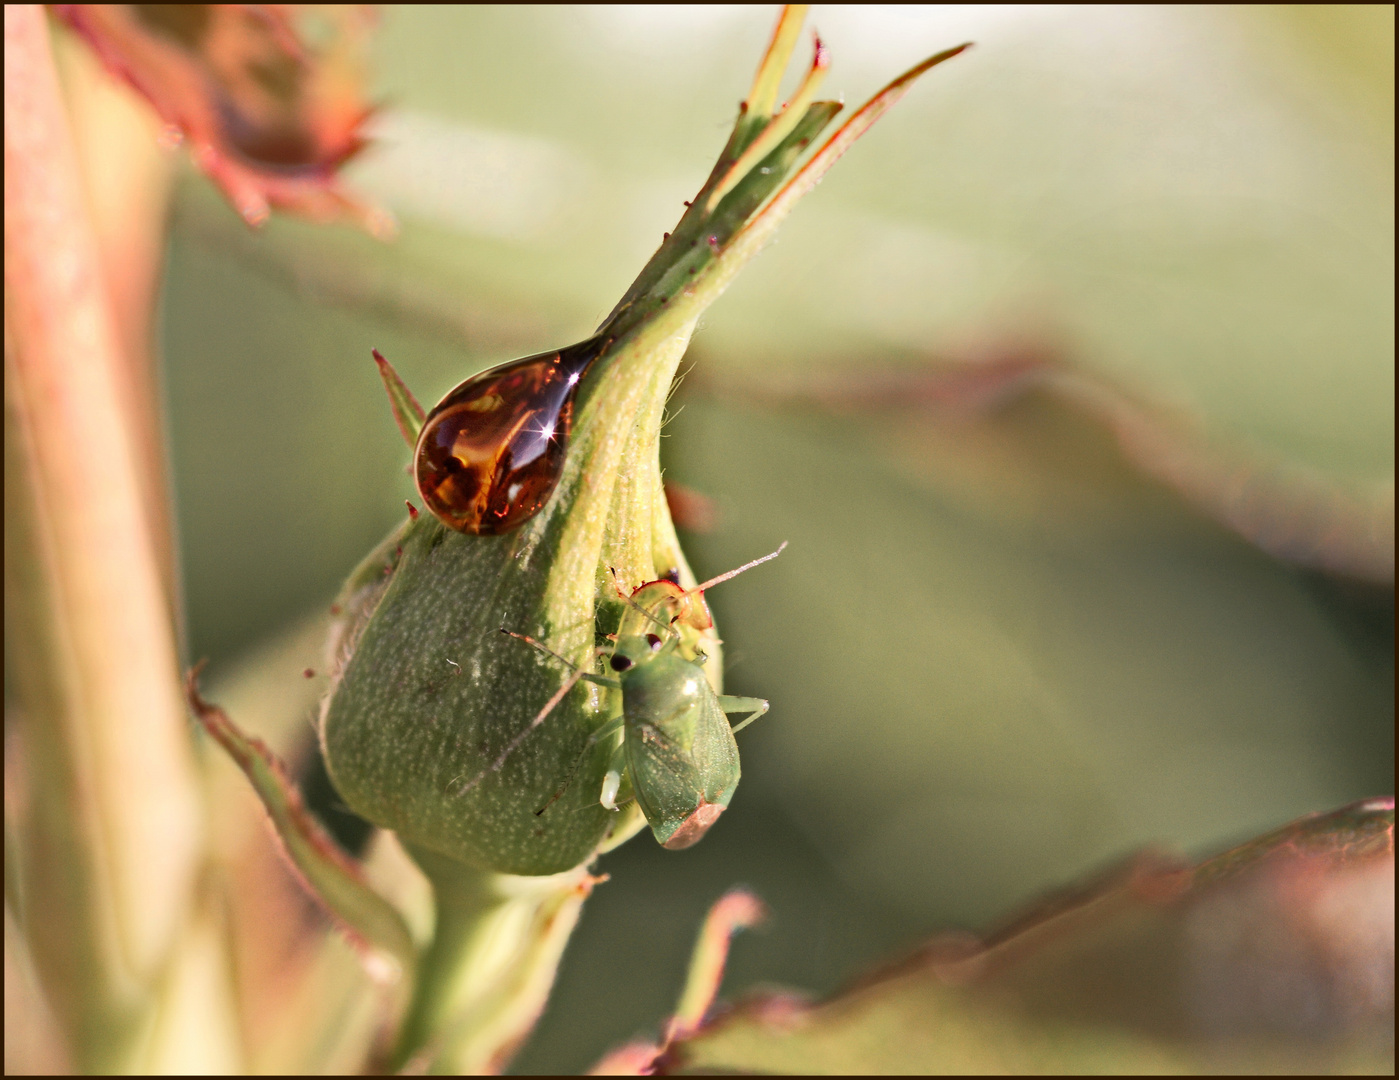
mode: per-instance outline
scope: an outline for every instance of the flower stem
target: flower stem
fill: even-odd
[[[5,577],[7,672],[13,680],[31,805],[18,824],[18,913],[44,986],[81,1072],[137,1067],[131,1057],[190,906],[199,842],[199,804],[177,673],[176,649],[158,551],[143,500],[138,443],[123,395],[124,361],[52,58],[43,10],[37,6],[5,7],[5,77],[6,500]]]
[[[503,1068],[531,1030],[544,1008],[560,958],[585,900],[597,880],[584,868],[546,877],[522,877],[472,869],[457,861],[415,849],[412,855],[433,883],[437,916],[433,942],[424,956],[414,996],[387,1070],[455,1074],[496,1073]]]

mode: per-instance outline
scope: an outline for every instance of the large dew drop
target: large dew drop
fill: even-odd
[[[523,524],[545,505],[561,474],[567,449],[578,385],[602,347],[596,339],[560,350],[516,360],[471,377],[449,392],[426,417],[415,449],[414,472],[417,489],[428,508],[450,528],[472,535],[500,534]]]

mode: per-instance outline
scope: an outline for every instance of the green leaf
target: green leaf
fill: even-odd
[[[752,996],[693,1035],[672,1042],[664,1063],[670,1071],[814,1073],[1013,1073],[1363,1071],[1392,1069],[1393,799],[1377,799],[1309,817],[1192,867],[1172,859],[1144,854],[1100,881],[1051,899],[981,941],[951,934],[825,1002],[809,1003],[794,994],[769,992]]]

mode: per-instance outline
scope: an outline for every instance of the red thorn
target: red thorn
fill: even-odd
[[[303,673],[303,677],[309,679],[314,677],[316,673],[315,673],[314,669],[308,667],[304,669]]]
[[[419,513],[417,509],[410,500],[405,500],[409,515],[410,520],[417,520]]]
[[[329,613],[333,616],[341,615],[342,609],[340,604],[336,603],[330,606]]]
[[[684,201],[683,204],[687,208],[692,206],[692,202],[690,201]]]

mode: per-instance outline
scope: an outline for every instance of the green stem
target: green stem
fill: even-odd
[[[387,1067],[390,1071],[471,1074],[499,1072],[527,1036],[544,1008],[560,957],[595,880],[584,868],[548,877],[521,877],[482,871],[417,848],[411,853],[433,883],[437,922],[433,940],[424,956],[412,1001]]]

